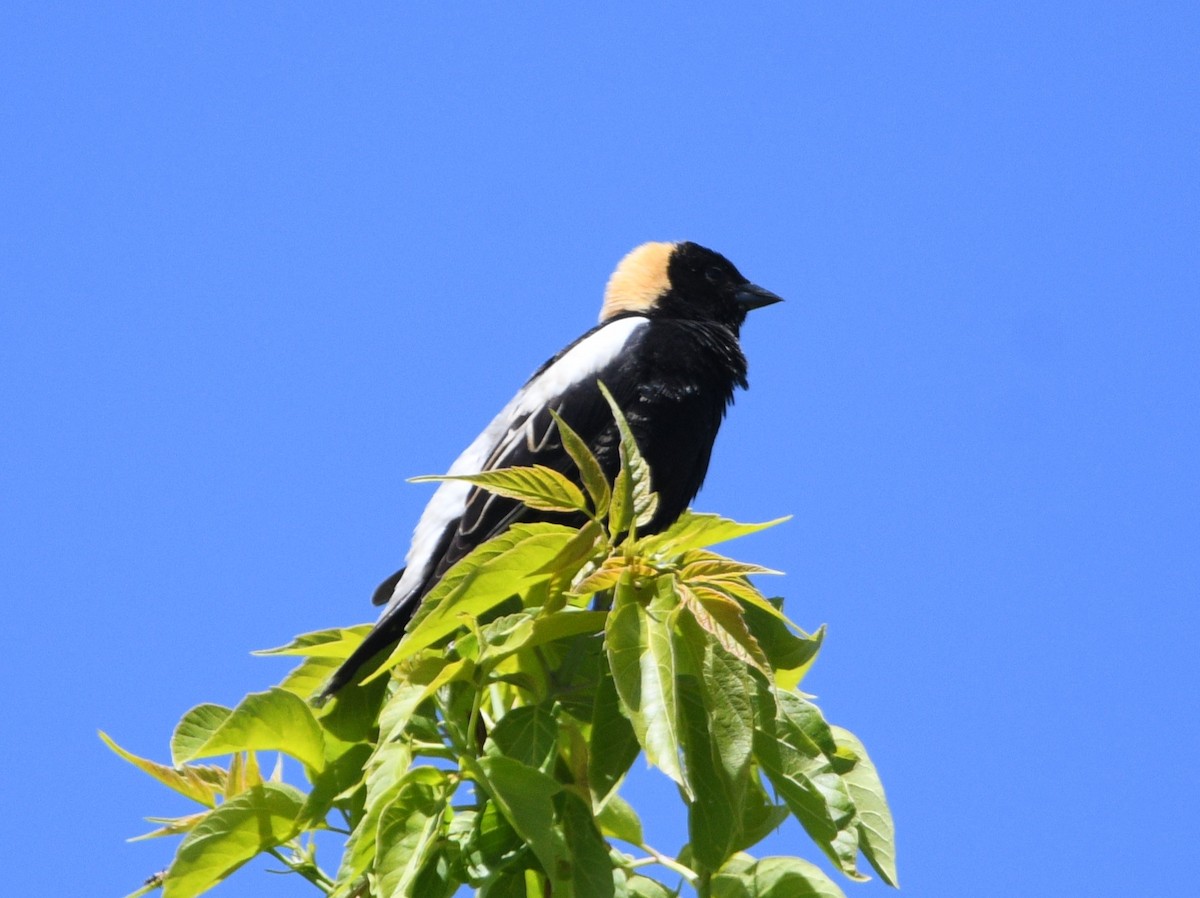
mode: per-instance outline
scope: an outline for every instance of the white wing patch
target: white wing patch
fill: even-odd
[[[593,376],[619,356],[634,334],[649,323],[645,317],[633,316],[612,321],[582,340],[540,374],[523,387],[450,467],[448,473],[454,475],[479,473],[500,444],[518,438],[525,438],[525,431],[535,412],[550,404],[573,385]],[[455,526],[463,514],[473,486],[460,482],[445,482],[440,484],[418,521],[406,560],[406,569],[384,611],[384,615],[422,585],[436,561],[433,555],[448,527]]]

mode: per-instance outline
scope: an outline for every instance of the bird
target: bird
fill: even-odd
[[[538,464],[554,469],[578,484],[581,478],[558,436],[553,411],[587,443],[610,482],[619,470],[619,431],[599,385],[603,383],[621,409],[650,469],[651,487],[659,495],[656,511],[639,532],[653,534],[671,525],[691,503],[705,479],[716,435],[737,388],[747,389],[747,361],[740,345],[740,330],[749,312],[781,301],[781,297],[749,281],[721,254],[692,242],[649,242],[636,247],[621,260],[607,282],[598,323],[543,364],[448,469],[453,476]],[[442,481],[418,520],[404,566],[378,586],[372,602],[385,606],[372,631],[323,686],[322,701],[344,688],[376,656],[399,641],[421,601],[455,563],[514,524],[547,520],[582,525],[585,518],[540,511],[461,481]]]

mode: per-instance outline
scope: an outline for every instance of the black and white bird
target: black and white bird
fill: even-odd
[[[687,507],[704,482],[715,437],[736,387],[747,388],[747,366],[738,335],[749,311],[780,301],[780,297],[750,282],[722,255],[693,243],[652,242],[636,248],[623,259],[608,281],[598,324],[545,363],[449,468],[452,476],[540,463],[578,482],[580,477],[558,436],[551,409],[584,439],[611,481],[619,468],[619,437],[612,413],[596,384],[603,381],[626,416],[651,472],[651,485],[659,497],[656,513],[644,533],[666,529]],[[405,567],[382,583],[373,601],[386,606],[373,630],[327,683],[322,695],[329,696],[345,685],[374,656],[398,641],[421,601],[450,567],[479,545],[516,523],[548,519],[564,521],[564,515],[540,512],[462,482],[450,481],[440,484],[416,526]]]

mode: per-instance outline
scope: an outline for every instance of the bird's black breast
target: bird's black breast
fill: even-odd
[[[653,488],[659,493],[659,509],[649,528],[652,532],[670,525],[693,499],[704,481],[717,432],[736,386],[746,387],[746,362],[734,333],[721,325],[693,321],[655,320],[644,330],[639,339],[621,359],[613,383],[607,383],[624,412],[651,470]],[[611,464],[613,474],[616,469],[615,459]]]

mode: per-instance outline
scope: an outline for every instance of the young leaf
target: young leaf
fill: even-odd
[[[483,544],[456,565],[428,595],[423,604],[426,613],[416,615],[407,633],[379,671],[387,670],[458,630],[466,619],[475,618],[512,596],[519,594],[550,577],[549,573],[536,573],[560,553],[576,532],[570,528],[553,524],[516,524],[499,536]]]
[[[857,810],[859,840],[863,853],[881,878],[890,885],[898,887],[896,865],[894,824],[878,774],[861,741],[846,729],[834,726],[831,731],[837,744],[850,749],[858,757],[855,766],[842,775]]]
[[[607,513],[611,492],[608,480],[595,456],[585,442],[555,411],[551,409],[551,414],[556,422],[564,448],[572,459],[580,473],[581,480],[590,497],[595,514],[600,517]]]
[[[297,655],[331,659],[339,662],[347,659],[371,629],[371,625],[365,624],[352,627],[334,628],[300,635],[284,646],[256,651],[251,654],[257,655]]]
[[[767,657],[747,627],[741,606],[733,600],[713,590],[705,589],[693,590],[681,581],[677,587],[684,608],[691,612],[693,620],[716,640],[724,650],[744,664],[754,667],[766,677],[771,677],[771,669]]]
[[[201,757],[220,755],[249,750],[278,750],[290,755],[316,771],[324,767],[324,740],[321,728],[306,703],[290,692],[274,688],[265,692],[250,694],[215,727],[197,725],[195,729],[191,727],[202,715],[195,714],[196,708],[186,716],[177,729],[173,747],[177,764]],[[221,717],[217,712],[203,712],[211,724]]]
[[[689,510],[684,512],[673,525],[661,533],[642,538],[638,548],[644,555],[663,555],[678,554],[691,549],[701,548],[758,532],[790,520],[791,515],[760,523],[739,523],[714,514],[698,513]]]
[[[776,618],[789,627],[801,632],[801,628],[787,618],[779,608],[769,600],[747,580],[743,578],[723,578],[719,579],[703,578],[696,578],[688,582],[693,589],[704,587],[724,594],[737,600],[745,605],[752,605]]]
[[[649,467],[641,453],[627,420],[612,394],[602,382],[598,382],[598,387],[611,408],[620,436],[619,452],[621,463],[621,471],[613,488],[612,507],[610,511],[610,532],[614,535],[629,531],[632,525],[643,526],[652,519],[657,509],[658,498],[652,487]],[[618,509],[618,493],[620,497],[620,505]]]
[[[679,575],[685,581],[696,579],[720,580],[742,578],[751,575],[781,575],[781,572],[755,564],[736,561],[706,550],[701,549],[687,551],[680,560],[683,565]]]
[[[410,478],[410,482],[460,481],[470,483],[488,492],[518,501],[532,509],[555,512],[587,511],[587,507],[583,495],[579,488],[562,474],[541,464],[527,467],[514,467],[463,475],[432,475]]]
[[[534,573],[539,574],[549,573],[561,580],[570,580],[596,554],[601,542],[602,527],[594,521],[588,521],[569,540],[557,556]]]
[[[194,814],[176,818],[168,818],[146,817],[147,822],[163,824],[159,829],[128,839],[129,842],[142,841],[165,836],[181,835],[188,832],[207,816],[208,810]]]
[[[238,795],[207,814],[204,820],[191,830],[180,845],[164,880],[162,898],[192,898],[212,887],[254,856],[292,839],[299,830],[297,819],[302,803],[302,793],[284,784],[266,783]]]
[[[448,663],[443,657],[421,658],[414,664],[405,665],[405,676],[400,677],[398,687],[379,713],[379,745],[401,737],[419,707],[442,687],[471,677],[477,666],[468,660],[461,660]]]
[[[189,710],[177,724],[172,736],[171,749],[173,763],[178,767],[189,759],[197,756],[195,751],[205,744],[211,736],[230,716],[232,709],[210,703],[204,703]]]
[[[211,808],[216,806],[216,793],[224,791],[226,774],[224,770],[218,767],[197,768],[193,766],[173,767],[157,763],[132,754],[121,747],[104,732],[99,730],[99,737],[114,753],[177,792],[192,800]]]
[[[305,700],[311,698],[324,684],[341,663],[337,658],[307,657],[298,666],[294,668],[277,684],[277,688],[290,692]]]
[[[582,597],[615,587],[623,572],[628,570],[632,572],[631,559],[621,555],[611,555],[603,560],[598,567],[573,586],[571,594]]]

